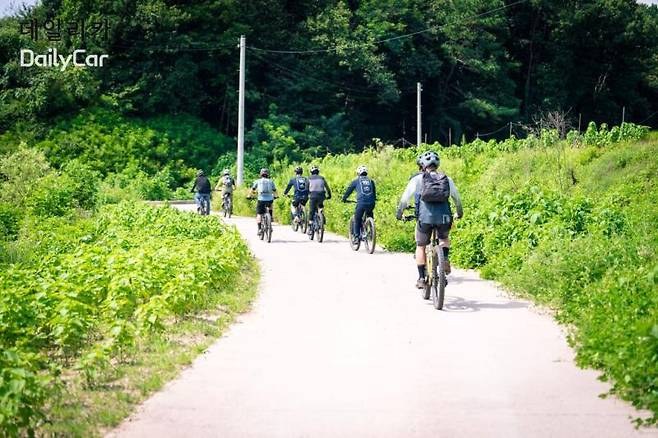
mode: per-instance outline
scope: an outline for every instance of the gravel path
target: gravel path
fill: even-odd
[[[152,397],[109,436],[130,437],[580,437],[658,436],[656,430],[635,431],[628,417],[639,414],[620,400],[598,398],[608,387],[596,379],[597,372],[578,369],[561,331],[552,318],[532,309],[527,302],[507,298],[491,282],[483,281],[473,272],[454,270],[447,291],[445,312],[436,311],[413,287],[416,271],[410,254],[352,252],[344,238],[328,233],[321,245],[285,226],[275,226],[272,243],[257,241],[254,220],[235,218],[230,221],[238,227],[262,265],[260,296],[251,313],[242,316],[229,332],[163,390]]]

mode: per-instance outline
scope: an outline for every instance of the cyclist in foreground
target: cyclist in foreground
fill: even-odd
[[[273,180],[270,179],[269,170],[265,168],[260,170],[260,178],[253,183],[251,189],[252,193],[257,195],[256,217],[258,230],[260,234],[262,214],[265,214],[268,207],[273,211],[273,202],[276,197],[277,190]]]
[[[205,175],[204,170],[198,170],[196,178],[192,187],[190,191],[195,193],[195,201],[198,209],[203,206],[205,209],[205,214],[210,214],[210,204],[211,184],[209,180]]]
[[[235,186],[235,182],[233,178],[232,178],[228,169],[223,169],[222,176],[215,188],[215,191],[222,191],[222,205],[225,205],[226,198],[231,198],[232,202],[232,196]]]
[[[309,197],[309,179],[303,176],[303,168],[299,166],[295,168],[295,177],[290,179],[284,192],[284,196],[288,194],[290,190],[294,187],[294,192],[291,206],[291,210],[293,221],[298,221],[299,219],[297,215],[297,209],[299,205],[305,206]]]
[[[422,154],[419,158],[419,163],[423,168],[423,173],[414,176],[409,182],[400,200],[396,215],[397,219],[401,221],[404,209],[409,205],[409,200],[412,196],[419,202],[415,234],[416,246],[417,246],[415,255],[418,272],[417,288],[421,289],[425,287],[426,281],[426,263],[425,248],[429,243],[433,228],[437,229],[439,244],[443,252],[445,263],[444,268],[446,275],[450,273],[449,253],[450,247],[449,232],[452,225],[453,217],[449,201],[451,197],[457,210],[454,218],[459,220],[463,215],[463,211],[459,193],[452,179],[438,169],[440,162],[438,154],[431,150]]]
[[[353,235],[356,244],[361,236],[361,230],[364,213],[368,217],[374,217],[374,210],[376,202],[376,191],[375,182],[367,176],[368,172],[367,168],[362,165],[357,168],[357,178],[353,180],[347,188],[342,198],[342,202],[346,202],[351,194],[356,190],[356,197],[357,199],[354,214],[354,226]]]
[[[310,203],[309,212],[309,223],[313,221],[316,210],[324,208],[324,200],[327,199],[327,200],[331,199],[331,191],[324,177],[319,175],[320,171],[318,165],[313,165],[310,170],[311,175],[308,179],[309,183],[309,199]],[[308,234],[313,235],[313,229],[309,225]]]

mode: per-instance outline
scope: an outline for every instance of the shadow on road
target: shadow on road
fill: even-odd
[[[475,300],[470,300],[457,296],[449,296],[449,287],[446,291],[446,299],[444,305],[444,311],[453,312],[476,312],[489,309],[524,309],[528,308],[528,304],[523,302],[517,301],[488,302]],[[431,306],[431,300],[427,303]]]

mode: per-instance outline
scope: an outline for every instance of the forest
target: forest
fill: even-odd
[[[0,132],[11,131],[26,143],[44,138],[52,125],[77,114],[81,109],[103,106],[124,117],[144,119],[182,115],[198,118],[229,139],[237,135],[238,38],[246,36],[246,144],[255,157],[269,161],[361,150],[375,138],[401,146],[416,140],[416,83],[422,83],[423,140],[428,143],[467,140],[522,136],[548,111],[561,111],[572,127],[586,127],[589,121],[617,125],[623,120],[651,126],[658,126],[658,7],[640,4],[632,0],[524,0],[511,2],[498,0],[264,1],[206,0],[193,2],[166,0],[108,0],[95,2],[44,0],[33,8],[25,8],[0,21],[0,61],[4,67],[0,81]],[[76,49],[110,56],[103,68],[56,68],[20,67],[18,54],[21,48],[44,54],[49,47],[67,55]],[[106,23],[95,35],[61,31],[60,41],[51,41],[42,28],[35,37],[22,25],[33,20],[39,23],[49,20],[75,23]],[[191,166],[204,166],[232,148],[229,141],[201,159],[187,158]]]

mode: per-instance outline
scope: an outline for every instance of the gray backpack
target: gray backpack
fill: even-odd
[[[450,194],[450,186],[448,178],[443,172],[431,172],[429,173],[424,173],[422,178],[423,178],[422,188],[420,197],[422,201],[429,203],[443,203],[448,201]]]

